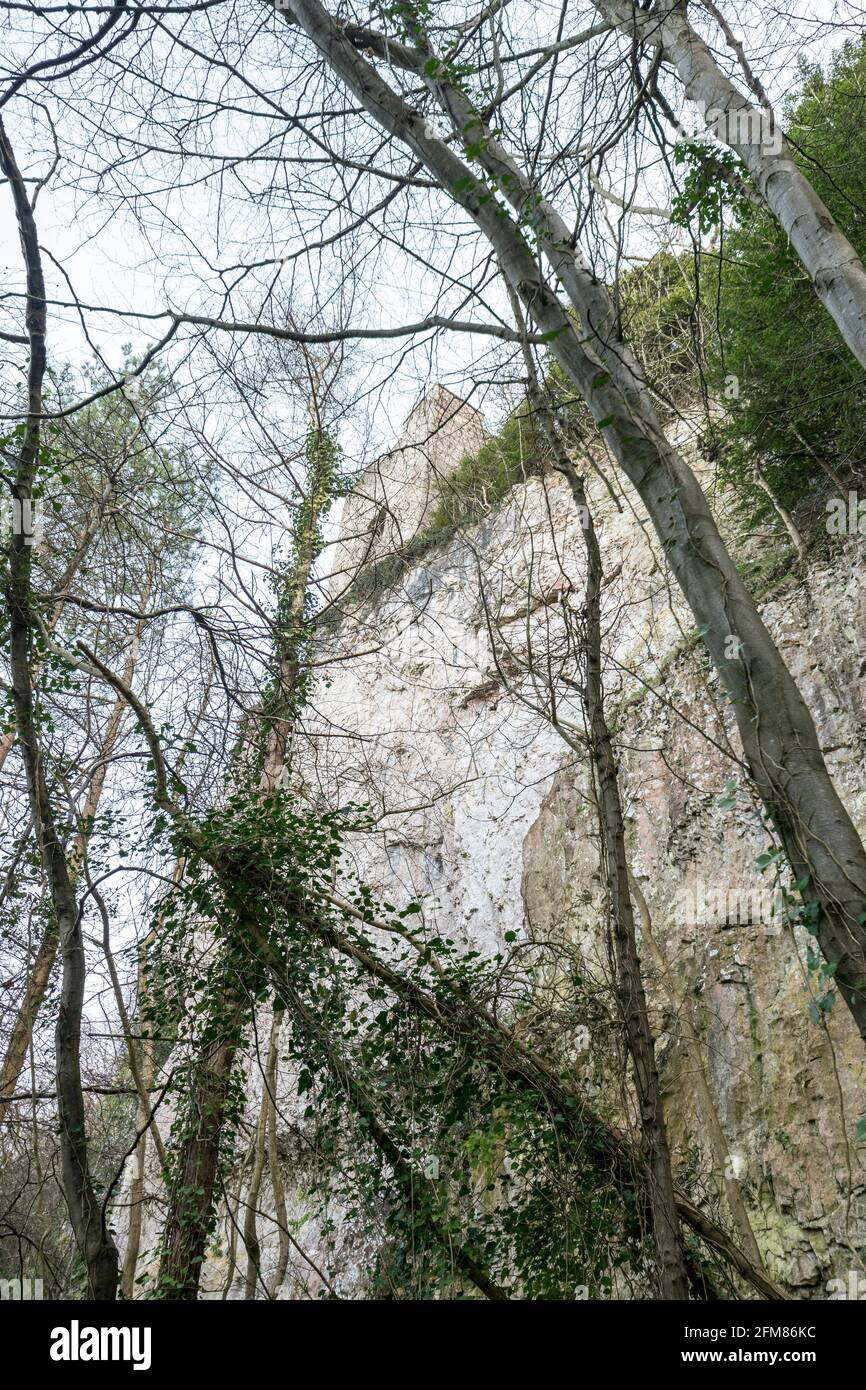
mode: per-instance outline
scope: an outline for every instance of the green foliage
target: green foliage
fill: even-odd
[[[319,815],[282,790],[261,800],[238,793],[200,823],[200,850],[163,912],[152,969],[159,979],[148,1027],[158,1034],[175,1033],[176,1115],[172,1150],[198,1118],[185,1099],[195,1059],[218,1042],[240,1046],[255,1009],[267,1004],[284,1011],[291,1024],[283,1038],[287,1057],[294,1065],[306,1147],[317,1160],[305,1194],[327,1237],[335,1198],[343,1214],[378,1252],[371,1275],[373,1297],[421,1298],[478,1294],[454,1269],[452,1247],[457,1244],[488,1269],[492,1278],[533,1298],[572,1298],[578,1284],[603,1294],[620,1267],[638,1269],[644,1256],[639,1225],[592,1134],[577,1100],[565,1099],[558,1114],[531,1089],[504,1078],[479,1039],[477,1015],[460,1004],[469,997],[482,1007],[500,997],[502,958],[486,959],[446,938],[419,939],[413,932],[419,907],[377,902],[365,884],[343,876],[334,901],[333,865],[343,856],[345,836],[370,825],[362,807]],[[381,958],[381,946],[369,930],[374,921],[394,934],[386,965],[439,1004],[433,1018],[361,961]],[[230,1100],[219,1161],[224,1177],[235,1158],[234,1140],[242,1120],[239,1095]],[[215,937],[217,949],[201,951],[202,933]],[[383,1126],[394,1152],[375,1138],[376,1126]],[[460,1027],[443,1028],[439,1018],[456,1016]],[[181,1013],[172,1002],[184,994],[188,1004]]]
[[[623,336],[632,348],[649,383],[658,388],[665,398],[681,407],[697,398],[699,391],[699,375],[706,314],[701,303],[694,261],[692,256],[661,252],[644,265],[628,270],[621,275],[617,285]]]
[[[621,274],[617,287],[624,337],[632,346],[650,383],[676,407],[686,406],[708,393],[723,409],[706,430],[703,449],[737,497],[747,525],[779,524],[767,490],[758,484],[757,467],[780,503],[797,514],[801,529],[824,532],[826,494],[841,495],[862,476],[866,455],[862,422],[866,376],[848,350],[781,227],[764,206],[741,195],[749,175],[731,152],[706,140],[681,141],[674,155],[684,174],[673,208],[673,222],[703,234],[718,227],[717,250],[699,256],[661,252],[645,265]],[[866,38],[841,48],[827,71],[803,65],[799,94],[786,109],[786,127],[798,162],[861,257],[866,256],[866,125],[861,118],[866,96]]]
[[[508,416],[500,430],[486,441],[475,454],[465,457],[447,477],[439,481],[439,502],[427,528],[431,535],[477,521],[490,512],[515,486],[540,473],[548,452],[547,444],[526,402]]]
[[[673,201],[671,222],[686,227],[694,220],[701,235],[705,234],[722,221],[725,210],[729,208],[739,213],[746,205],[739,181],[749,178],[746,169],[732,151],[711,144],[704,138],[689,141],[679,140],[674,151],[674,161],[683,171],[680,190]]]
[[[364,566],[342,598],[330,621],[337,622],[346,611],[374,604],[386,593],[396,587],[404,575],[427,554],[450,541],[461,527],[475,523],[491,513],[513,488],[542,472],[547,453],[547,446],[525,400],[507,418],[498,432],[487,439],[476,453],[465,456],[448,476],[437,480],[438,502],[424,529],[404,544],[399,551]]]
[[[710,340],[710,381],[725,408],[725,417],[712,434],[721,474],[742,495],[748,514],[757,519],[770,513],[769,499],[755,484],[755,459],[759,458],[774,492],[789,509],[815,492],[839,491],[831,473],[848,478],[862,474],[866,453],[862,420],[866,379],[816,295],[813,286],[779,224],[763,208],[751,205],[740,208],[738,224],[723,237],[721,266],[705,270],[703,292],[707,303],[719,302],[717,332]],[[862,120],[866,92],[866,39],[842,48],[826,74],[817,68],[803,68],[801,94],[788,112],[787,127],[801,166],[861,257],[866,253],[866,123]]]
[[[345,492],[345,480],[340,471],[340,447],[332,432],[321,428],[309,430],[306,441],[306,469],[303,495],[294,508],[290,524],[291,546],[274,580],[276,611],[274,625],[273,672],[263,691],[262,706],[265,734],[275,718],[289,728],[309,695],[310,671],[308,660],[314,622],[314,597],[310,582],[315,564],[323,549],[323,525],[333,501]]]

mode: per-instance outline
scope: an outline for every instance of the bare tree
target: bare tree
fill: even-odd
[[[6,597],[10,628],[10,658],[17,733],[26,771],[31,813],[56,921],[63,968],[62,990],[56,1030],[56,1076],[65,1192],[74,1233],[86,1266],[89,1295],[97,1299],[114,1298],[118,1268],[118,1254],[107,1225],[105,1210],[94,1188],[89,1162],[80,1065],[80,1042],[86,971],[81,919],[70,870],[47,787],[34,712],[31,655],[34,632],[31,585],[31,549],[22,527],[13,536]],[[27,324],[30,347],[27,420],[19,455],[13,494],[20,504],[31,504],[40,437],[45,365],[45,290],[35,220],[18,165],[4,129],[0,128],[0,163],[12,191],[26,269],[27,285]]]

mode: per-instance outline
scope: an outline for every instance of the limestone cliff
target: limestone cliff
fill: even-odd
[[[396,491],[390,498],[378,464],[347,505],[336,559],[336,601],[316,656],[325,665],[306,712],[297,770],[306,796],[319,804],[368,803],[376,818],[376,831],[353,839],[347,856],[372,887],[398,906],[413,899],[422,905],[424,927],[490,952],[516,953],[554,973],[558,944],[579,955],[586,977],[601,993],[609,982],[594,815],[580,743],[581,712],[574,686],[569,616],[580,611],[583,559],[580,519],[563,481],[536,477],[514,488],[485,518],[416,553],[384,591],[354,600],[347,585],[359,568],[424,526],[439,477],[481,442],[482,421],[439,390],[410,419],[399,447]],[[866,1251],[865,1148],[855,1144],[866,1070],[862,1043],[843,1006],[810,1010],[809,938],[778,915],[773,879],[756,866],[768,839],[740,777],[730,715],[631,493],[612,500],[600,478],[590,486],[605,563],[604,640],[608,705],[615,720],[634,877],[647,906],[641,943],[676,1167],[686,1183],[700,1173],[704,1197],[724,1210],[709,1174],[721,1178],[708,1101],[727,1142],[726,1163],[739,1181],[768,1270],[796,1296],[826,1298],[856,1282]],[[807,573],[777,581],[762,611],[812,710],[829,764],[861,833],[866,831],[864,676],[866,672],[866,559],[856,538],[816,560]],[[614,1113],[629,1103],[610,1067],[609,1023],[565,1014],[551,1023],[597,1101]],[[308,1252],[318,1249],[319,1229],[305,1220],[303,1146],[289,1127],[281,1139],[291,1209]],[[335,1273],[342,1290],[359,1290],[363,1261],[346,1231]],[[294,1255],[281,1297],[322,1285]],[[216,1292],[225,1276],[224,1256],[206,1271],[205,1286]],[[262,1231],[263,1268],[273,1264],[276,1238]],[[282,1078],[281,1100],[291,1106],[292,1078]]]
[[[597,479],[592,486],[606,568],[605,650],[609,704],[616,710],[633,871],[649,907],[654,947],[641,943],[654,1011],[673,1148],[682,1171],[711,1171],[715,1165],[681,1019],[687,1012],[699,1041],[706,1078],[768,1267],[793,1293],[828,1297],[828,1281],[861,1269],[866,1230],[863,1151],[854,1138],[866,1073],[862,1044],[843,1006],[811,1013],[806,934],[784,923],[772,881],[755,863],[769,841],[743,791],[724,797],[727,779],[739,780],[733,734],[720,691],[694,643],[690,617],[656,558],[634,498],[626,494],[616,508]],[[306,765],[307,788],[317,797],[374,800],[381,830],[354,848],[359,869],[393,901],[397,890],[423,904],[426,925],[489,951],[560,936],[578,944],[596,978],[608,972],[599,916],[598,854],[583,762],[549,722],[552,688],[560,724],[581,720],[570,688],[564,610],[580,604],[583,559],[579,519],[563,482],[537,479],[516,488],[490,516],[422,556],[388,592],[345,619],[325,643],[330,654],[367,653],[339,663],[314,700],[313,753]],[[809,704],[831,769],[862,833],[866,831],[866,782],[862,762],[866,714],[866,558],[856,538],[814,563],[806,575],[777,583],[762,612]]]

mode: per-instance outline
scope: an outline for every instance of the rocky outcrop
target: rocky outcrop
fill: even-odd
[[[344,503],[339,541],[332,550],[328,588],[330,598],[337,598],[353,581],[361,567],[400,552],[417,537],[436,508],[442,484],[465,455],[475,453],[486,435],[481,413],[438,384],[428,391],[413,408],[393,449],[367,466]]]
[[[779,883],[756,862],[772,842],[740,776],[732,722],[679,598],[651,545],[636,500],[626,493],[616,507],[597,478],[591,486],[605,560],[605,650],[609,707],[616,715],[633,871],[649,907],[655,952],[642,943],[675,1156],[683,1174],[712,1172],[715,1165],[681,1022],[687,1012],[700,1043],[708,1087],[771,1274],[799,1295],[824,1297],[862,1265],[866,1236],[863,1148],[855,1142],[866,1070],[862,1043],[837,997],[816,1008],[824,990],[808,966],[809,937],[785,919]],[[372,801],[381,829],[352,847],[356,867],[391,900],[417,899],[427,927],[489,951],[509,949],[508,942],[565,940],[580,949],[587,969],[602,982],[608,970],[593,810],[579,740],[582,726],[570,629],[580,609],[583,539],[568,489],[559,481],[535,479],[515,489],[495,513],[428,554],[385,595],[331,633],[325,653],[337,658],[328,686],[317,693],[306,782],[313,797]],[[817,560],[806,574],[788,578],[764,604],[764,616],[810,705],[832,771],[859,828],[866,831],[864,659],[866,559],[856,538]]]
[[[577,955],[590,990],[611,997],[595,819],[582,738],[578,650],[583,568],[581,521],[563,481],[537,477],[515,488],[489,516],[428,549],[383,593],[340,614],[339,594],[371,551],[357,540],[374,491],[367,476],[345,510],[330,625],[316,652],[321,674],[307,709],[296,769],[306,796],[321,805],[368,804],[377,828],[351,841],[346,861],[394,904],[421,903],[424,927],[488,953],[527,952],[537,967],[539,989],[555,985],[559,951]],[[674,1157],[681,1178],[726,1219],[706,1105],[709,1097],[770,1273],[797,1297],[852,1296],[866,1255],[865,1149],[855,1142],[866,1070],[862,1041],[839,1000],[827,999],[809,965],[810,938],[779,911],[778,884],[757,862],[770,839],[740,774],[732,720],[633,495],[614,498],[594,474],[589,485],[605,562],[604,649],[609,714],[616,726],[632,871],[647,907],[641,943]],[[864,660],[866,558],[856,537],[784,580],[764,602],[764,615],[812,710],[832,772],[862,834],[866,827]],[[429,509],[431,421],[444,408],[447,428],[434,467],[447,471],[480,442],[482,423],[439,392],[410,418],[398,451],[397,496],[387,506],[403,533],[420,528]],[[629,1104],[611,1067],[614,1025],[603,1009],[587,1019],[563,1011],[560,1039],[598,1105],[615,1114]],[[287,1132],[285,1182],[302,1246],[315,1253],[320,1233],[304,1214],[304,1179],[291,1156]],[[359,1288],[364,1264],[346,1232],[335,1275],[343,1291]],[[294,1255],[281,1296],[305,1296],[318,1277]],[[205,1287],[218,1292],[227,1273],[224,1255],[206,1270]],[[276,1238],[262,1229],[263,1273],[274,1267]],[[293,1080],[282,1078],[279,1114],[291,1113]],[[262,1079],[252,1076],[249,1102],[254,1117]],[[377,559],[388,551],[385,528],[375,538]],[[377,489],[387,471],[375,465]]]

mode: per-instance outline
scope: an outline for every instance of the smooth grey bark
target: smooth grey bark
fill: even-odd
[[[593,0],[598,13],[626,34],[658,52],[676,71],[686,97],[702,104],[708,127],[735,152],[747,167],[761,198],[783,228],[813,283],[816,295],[833,318],[851,352],[866,369],[866,267],[794,159],[793,151],[767,108],[753,105],[723,72],[710,49],[690,23],[685,0],[662,0],[648,12],[628,0]]]
[[[300,26],[331,68],[382,127],[409,148],[488,239],[527,315],[549,339],[551,353],[582,395],[614,458],[642,500],[673,572],[692,611],[733,710],[747,764],[770,821],[780,835],[796,879],[809,881],[808,893],[821,907],[816,937],[827,960],[836,964],[836,980],[862,1035],[866,1040],[866,930],[860,919],[866,907],[866,852],[827,770],[811,716],[723,542],[705,496],[689,466],[666,437],[633,353],[617,336],[615,312],[608,293],[575,248],[568,228],[474,113],[463,94],[428,72],[425,77],[462,141],[469,136],[483,168],[477,177],[446,143],[431,136],[425,118],[406,104],[356,48],[350,36],[316,0],[293,0],[288,20]],[[542,253],[565,292],[579,322],[565,309],[516,220],[491,192],[486,179],[494,179],[505,201],[532,227]],[[424,73],[431,53],[388,43],[389,60]]]

